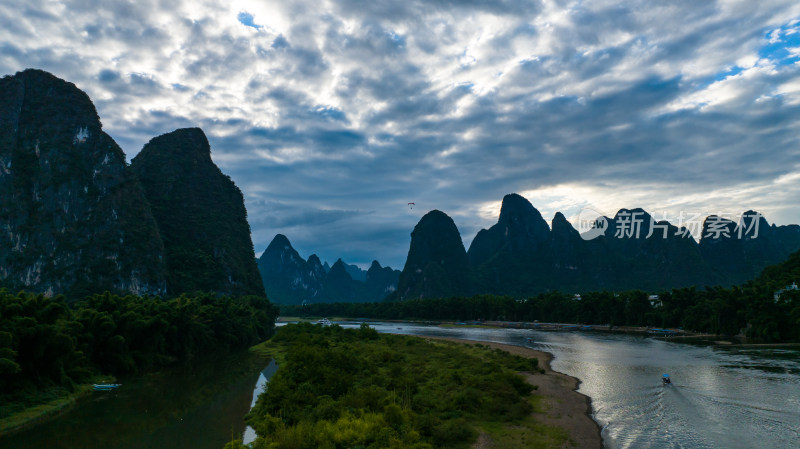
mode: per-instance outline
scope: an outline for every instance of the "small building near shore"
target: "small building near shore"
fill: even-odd
[[[795,291],[800,290],[796,282],[792,282],[792,284],[785,287],[784,288],[779,290],[774,293],[774,301],[777,302],[780,298],[781,294],[788,291]]]

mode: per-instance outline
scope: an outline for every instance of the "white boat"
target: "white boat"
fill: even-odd
[[[316,324],[319,324],[325,326],[329,326],[332,324],[331,321],[326,318],[323,318],[314,323]]]

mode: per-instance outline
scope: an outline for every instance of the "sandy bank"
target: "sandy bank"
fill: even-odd
[[[545,413],[536,413],[536,419],[545,424],[559,427],[565,429],[569,434],[574,443],[574,448],[602,448],[601,428],[591,417],[591,398],[576,391],[580,383],[578,379],[552,370],[550,364],[553,356],[549,353],[519,346],[489,342],[485,342],[443,337],[425,337],[469,344],[479,343],[493,348],[497,348],[520,356],[538,359],[541,367],[545,370],[545,374],[526,374],[526,381],[538,387],[536,393],[544,398]],[[481,437],[475,447],[482,449],[492,447],[491,442]]]

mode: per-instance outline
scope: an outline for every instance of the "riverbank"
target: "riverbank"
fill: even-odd
[[[25,408],[21,410],[0,419],[0,437],[8,435],[45,420],[56,416],[67,411],[76,404],[79,399],[91,393],[92,389],[92,384],[78,386],[75,392],[57,398],[45,403]]]
[[[79,385],[75,387],[74,391],[61,394],[48,401],[27,406],[23,406],[17,411],[1,418],[0,419],[0,437],[10,435],[48,419],[58,416],[68,411],[81,399],[91,394],[93,390],[93,383],[110,383],[116,380],[110,376],[98,376],[89,383]],[[7,406],[12,404],[3,404]]]
[[[425,325],[434,325],[444,327],[475,328],[499,328],[526,329],[542,331],[590,331],[633,334],[646,334],[666,338],[702,338],[719,337],[708,334],[695,333],[679,329],[657,329],[650,327],[620,326],[589,324],[531,322],[485,320],[458,321],[446,320],[384,319],[352,318],[344,317],[333,317],[329,320],[333,322],[368,322],[377,321],[389,323],[411,323]],[[276,323],[305,322],[315,322],[324,317],[287,317],[277,317]]]
[[[446,328],[498,328],[527,329],[539,331],[559,331],[596,332],[618,334],[646,335],[654,338],[685,343],[698,343],[706,345],[761,348],[775,348],[800,349],[800,342],[784,342],[764,343],[751,341],[739,336],[734,337],[688,331],[675,328],[659,328],[630,326],[590,325],[567,323],[549,323],[502,321],[475,321],[423,320],[405,319],[401,320],[334,317],[329,319],[335,324],[339,322],[370,322],[377,321],[389,323],[410,323],[435,326]],[[317,322],[321,317],[279,317],[275,323],[306,322]]]
[[[251,407],[253,389],[260,373],[269,362],[255,351],[238,351],[232,354],[208,354],[204,357],[157,371],[121,378],[122,388],[109,392],[89,390],[88,394],[77,398],[75,404],[0,438],[0,449],[55,449],[162,448],[220,449],[231,440],[232,433],[242,432],[245,428],[244,417]]]
[[[539,360],[539,366],[545,370],[544,374],[525,373],[526,381],[537,387],[536,394],[542,397],[541,409],[534,411],[535,418],[544,424],[561,428],[567,432],[575,447],[580,448],[602,448],[601,428],[591,417],[591,398],[577,391],[581,381],[574,377],[552,370],[551,366],[552,354],[524,347],[492,342],[478,342],[481,344],[527,358],[535,358]],[[488,435],[483,435],[472,448],[479,449],[489,449],[495,447]],[[436,339],[474,345],[476,341],[447,337],[426,337]]]

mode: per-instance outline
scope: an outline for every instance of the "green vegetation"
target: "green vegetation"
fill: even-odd
[[[10,417],[40,404],[62,401],[79,391],[82,384],[97,381],[99,373],[121,375],[151,370],[210,353],[222,353],[245,348],[272,336],[277,309],[263,297],[251,296],[235,298],[203,294],[180,297],[166,301],[153,297],[118,296],[107,293],[90,297],[69,306],[63,296],[48,298],[40,294],[19,293],[15,296],[0,289],[0,419],[19,419]]]
[[[763,270],[760,276],[753,281],[756,283],[765,285],[768,289],[777,291],[793,283],[800,283],[800,250],[789,256],[785,261],[775,265],[770,266]]]
[[[40,419],[60,412],[60,411],[73,405],[78,398],[88,393],[92,390],[92,386],[88,384],[79,386],[69,393],[63,393],[59,397],[56,391],[49,391],[44,394],[34,396],[39,404],[25,409],[0,419],[0,436],[6,431],[12,430]],[[55,397],[49,401],[47,397]],[[27,399],[31,401],[32,397]]]
[[[275,336],[260,349],[273,351],[280,367],[246,419],[259,435],[253,448],[464,448],[469,446],[481,432],[491,435],[508,433],[536,441],[561,444],[567,441],[564,433],[536,423],[531,416],[536,401],[531,394],[534,388],[516,373],[520,371],[538,372],[538,361],[487,348],[480,344],[468,345],[404,336],[379,334],[365,324],[360,329],[346,330],[336,325],[326,327],[304,323],[280,327]],[[232,442],[226,447],[239,448],[240,443]]]
[[[423,299],[362,304],[313,304],[305,306],[281,306],[281,314],[295,316],[344,316],[380,319],[467,320],[494,320],[605,324],[616,326],[639,326],[681,328],[691,331],[721,335],[742,335],[759,342],[800,341],[800,290],[785,290],[776,297],[776,292],[800,278],[800,252],[796,252],[784,263],[765,269],[760,277],[743,285],[729,288],[716,287],[699,290],[695,288],[681,288],[659,293],[656,300],[643,291],[631,291],[616,293],[606,291],[583,293],[579,299],[572,295],[556,292],[544,293],[525,299],[502,296],[482,295],[441,299]]]
[[[580,299],[559,292],[547,293],[520,300],[514,298],[487,295],[360,304],[313,304],[306,306],[281,306],[281,314],[296,316],[344,316],[377,319],[408,320],[492,320],[603,324],[615,326],[637,326],[682,328],[689,331],[732,336],[741,334],[758,342],[800,341],[800,291],[785,291],[776,302],[773,290],[748,285],[743,287],[723,288],[719,287],[702,290],[683,288],[661,293],[656,303],[652,304],[645,292],[635,291],[615,293],[605,291],[582,294]]]

